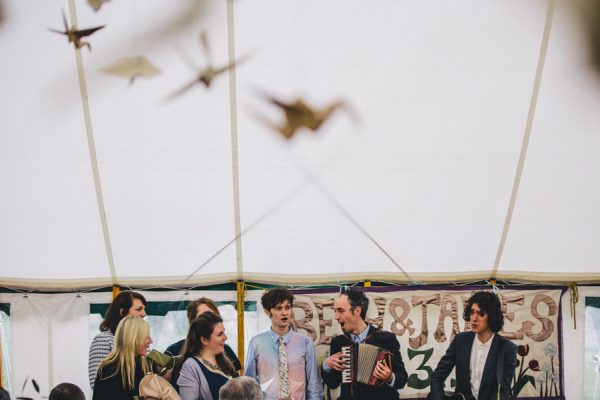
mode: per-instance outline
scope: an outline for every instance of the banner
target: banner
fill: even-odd
[[[409,376],[407,385],[400,390],[401,398],[411,399],[424,398],[429,391],[431,376],[440,359],[457,333],[469,330],[469,323],[462,318],[464,306],[473,292],[483,288],[465,287],[456,290],[446,287],[420,286],[418,291],[413,288],[361,288],[370,300],[367,321],[377,327],[395,334],[401,346],[401,355]],[[504,329],[499,333],[518,345],[517,365],[513,385],[513,397],[534,399],[563,398],[561,338],[561,299],[562,289],[548,288],[526,288],[499,291],[505,320]],[[331,339],[342,332],[335,318],[333,303],[338,291],[318,290],[295,291],[293,328],[313,339],[317,348],[319,363],[327,356]],[[453,372],[446,382],[446,390],[451,390],[455,385]],[[326,399],[337,399],[336,395],[326,387]]]

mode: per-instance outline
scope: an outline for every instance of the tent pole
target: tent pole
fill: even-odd
[[[116,285],[115,284],[112,288],[112,296],[113,300],[117,297],[121,290],[120,286]]]
[[[238,330],[237,334],[238,344],[238,358],[240,362],[242,369],[242,374],[245,365],[244,358],[245,351],[244,346],[244,337],[245,339],[244,330],[244,301],[246,285],[243,281],[236,281],[237,293],[237,320]]]

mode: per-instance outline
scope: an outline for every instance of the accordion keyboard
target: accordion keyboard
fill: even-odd
[[[344,369],[342,371],[342,383],[352,383],[352,374],[353,370],[352,365],[352,346],[345,346],[341,348],[343,359],[343,365]]]

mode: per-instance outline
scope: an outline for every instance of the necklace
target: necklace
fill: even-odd
[[[208,367],[218,371],[223,372],[221,368],[219,366],[212,363],[200,355],[200,360]]]

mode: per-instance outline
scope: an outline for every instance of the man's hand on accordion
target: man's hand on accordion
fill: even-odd
[[[392,371],[388,366],[383,360],[380,360],[376,365],[375,370],[373,375],[378,379],[384,382],[388,382],[391,380],[392,376]]]
[[[324,364],[333,369],[337,371],[341,371],[347,368],[344,365],[344,358],[342,353],[341,351],[339,352],[334,354],[328,357],[324,360]]]

